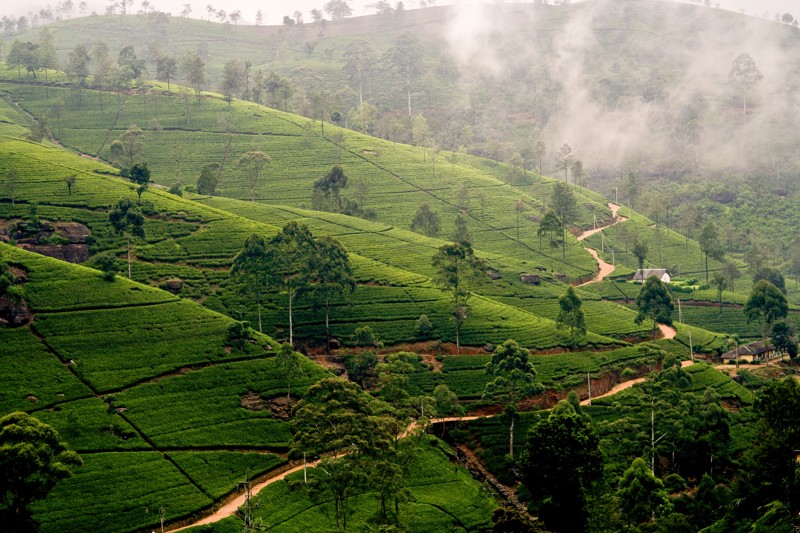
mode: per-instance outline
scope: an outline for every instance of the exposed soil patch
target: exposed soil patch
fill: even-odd
[[[82,224],[74,222],[58,222],[40,221],[38,229],[27,226],[30,222],[20,219],[0,221],[0,240],[8,242],[12,237],[20,248],[37,253],[72,263],[81,263],[89,259],[89,247],[88,240],[91,234],[89,228]]]
[[[247,410],[261,412],[266,411],[270,411],[274,417],[284,420],[289,420],[295,401],[282,395],[267,399],[262,398],[257,392],[249,391],[240,398],[240,406]]]

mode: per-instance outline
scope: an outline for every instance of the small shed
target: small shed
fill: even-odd
[[[670,283],[671,278],[666,269],[637,269],[636,273],[634,274],[633,281],[643,283],[651,277],[655,277],[664,283]]]
[[[739,347],[722,355],[723,362],[734,363],[737,361],[746,361],[750,363],[757,363],[771,358],[776,355],[776,350],[774,346],[770,344],[765,344],[761,341],[756,341]]]

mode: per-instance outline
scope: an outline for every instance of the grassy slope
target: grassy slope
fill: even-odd
[[[408,465],[405,486],[410,492],[410,501],[400,505],[400,520],[406,531],[414,532],[447,531],[483,531],[492,524],[488,518],[497,504],[483,487],[474,482],[463,467],[454,465],[452,451],[445,443],[433,437],[426,436],[421,440],[419,450]],[[334,531],[330,499],[325,493],[319,498],[312,498],[302,483],[302,472],[288,476],[286,480],[271,484],[255,498],[254,518],[266,525],[269,531],[290,533],[303,530],[325,532]],[[357,530],[367,529],[378,509],[378,502],[373,493],[355,495],[349,504],[355,513],[347,518],[348,529]],[[242,530],[242,522],[237,516],[216,524],[197,527],[189,530],[198,533],[219,533]],[[308,475],[313,478],[316,472],[312,469]]]
[[[147,245],[137,245],[138,262],[134,269],[136,279],[156,284],[176,275],[187,281],[184,295],[206,302],[207,307],[229,313],[246,305],[245,316],[255,321],[253,305],[235,292],[220,267],[226,268],[246,237],[255,231],[269,237],[289,218],[310,222],[317,232],[339,234],[348,245],[365,256],[353,255],[356,276],[362,284],[355,296],[355,302],[370,302],[370,306],[341,307],[332,327],[335,335],[345,340],[356,326],[370,323],[388,343],[414,340],[413,324],[422,312],[430,314],[442,336],[450,339],[446,296],[430,286],[430,255],[442,242],[390,227],[340,216],[213,199],[220,207],[251,217],[253,221],[152,189],[143,196],[151,211],[146,224]],[[96,250],[114,249],[122,243],[112,235],[103,211],[119,197],[132,195],[128,183],[106,174],[112,170],[99,162],[77,157],[60,150],[8,138],[0,147],[6,155],[0,166],[22,168],[21,181],[14,194],[21,203],[0,205],[2,217],[23,217],[27,212],[27,201],[38,200],[41,204],[39,213],[42,218],[82,221],[92,229]],[[560,285],[547,282],[539,289],[520,285],[518,276],[533,266],[496,252],[479,250],[505,277],[485,287],[485,298],[474,298],[474,313],[465,330],[465,343],[481,345],[514,337],[532,347],[547,348],[565,344],[567,335],[554,329],[552,305],[561,291]],[[610,303],[596,315],[612,317],[609,325],[599,318],[595,323],[601,334],[625,336],[643,331],[631,321],[631,313]],[[310,302],[300,302],[299,319],[301,335],[318,335],[323,316]],[[273,326],[285,320],[281,295],[267,310],[267,322]],[[74,172],[79,176],[71,195],[61,178]],[[533,300],[548,299],[550,312],[541,317]],[[589,334],[586,343],[607,344],[611,339]],[[399,239],[408,250],[404,255],[395,245]],[[394,242],[382,241],[388,234]],[[280,335],[281,329],[269,330]]]
[[[60,484],[48,498],[34,506],[44,531],[88,530],[131,531],[156,525],[160,505],[166,509],[166,519],[180,518],[207,506],[233,488],[246,471],[257,475],[285,462],[273,453],[249,454],[240,450],[250,447],[266,451],[286,449],[289,423],[263,413],[240,408],[238,399],[248,391],[269,397],[285,393],[285,385],[274,367],[269,346],[276,342],[263,335],[241,349],[226,347],[225,331],[231,319],[159,290],[119,278],[112,282],[105,281],[99,272],[0,244],[0,258],[28,272],[24,289],[35,318],[29,327],[5,331],[0,349],[0,365],[4,386],[0,395],[0,415],[19,409],[29,412],[55,427],[86,462],[74,477]],[[328,373],[306,360],[304,376],[292,388],[300,395],[308,385]],[[182,447],[181,453],[166,453],[166,447]],[[243,430],[230,430],[238,424]],[[104,393],[114,387],[115,394]]]
[[[472,158],[460,157],[450,164],[451,154],[441,153],[436,167],[423,149],[385,141],[328,125],[324,138],[318,125],[307,119],[237,100],[231,107],[220,99],[210,97],[198,102],[192,98],[186,108],[178,97],[130,95],[122,98],[117,108],[114,97],[107,95],[104,110],[100,110],[99,93],[84,90],[84,105],[80,108],[69,90],[51,88],[49,99],[42,87],[3,85],[4,89],[36,116],[47,116],[56,97],[67,103],[55,131],[65,144],[86,153],[108,158],[108,145],[133,123],[145,129],[144,156],[153,170],[155,181],[168,185],[178,181],[194,183],[202,165],[227,159],[218,194],[241,199],[250,199],[250,184],[243,172],[234,166],[238,156],[249,150],[264,150],[272,159],[257,187],[257,199],[266,203],[293,206],[310,205],[313,183],[335,164],[343,165],[352,185],[348,197],[358,182],[370,187],[364,207],[374,208],[382,222],[407,229],[419,204],[428,203],[441,215],[443,237],[453,233],[455,215],[461,211],[457,198],[458,187],[465,186],[469,193],[468,225],[476,247],[487,251],[526,258],[534,266],[556,269],[574,279],[594,271],[593,259],[571,238],[565,259],[545,248],[540,253],[536,233],[538,226],[522,218],[519,242],[516,237],[516,215],[512,205],[520,198],[528,207],[525,214],[543,215],[554,179],[538,178],[535,186],[520,189],[510,186],[484,168],[471,163]],[[590,227],[592,219],[584,204],[593,204],[600,220],[609,212],[598,196],[576,190],[581,226]],[[230,122],[230,137],[219,121],[221,116]],[[486,209],[480,209],[479,194],[487,194]],[[157,120],[162,130],[147,129],[153,118]],[[331,140],[341,134],[340,142]]]

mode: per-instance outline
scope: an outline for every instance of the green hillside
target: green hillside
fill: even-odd
[[[181,295],[200,301],[208,307],[232,315],[244,308],[246,317],[255,323],[253,303],[238,295],[224,272],[248,235],[256,231],[270,237],[289,219],[305,222],[317,233],[334,235],[350,248],[359,288],[353,302],[371,302],[367,305],[342,306],[333,321],[333,334],[346,342],[355,327],[370,324],[387,344],[414,341],[413,326],[420,314],[427,313],[444,339],[450,338],[446,296],[430,285],[430,257],[444,242],[399,229],[382,221],[371,222],[344,216],[214,198],[207,201],[211,209],[152,187],[143,197],[148,215],[145,227],[146,243],[137,246],[134,278],[157,286],[176,276],[184,282]],[[539,253],[535,246],[519,244],[512,229],[475,232],[479,252],[502,277],[486,284],[480,291],[486,297],[474,300],[474,317],[464,328],[465,343],[480,345],[515,337],[531,347],[550,348],[564,344],[567,335],[554,329],[555,305],[564,288],[536,265],[536,257],[549,263],[560,264],[557,251],[551,259]],[[14,191],[16,204],[2,206],[6,217],[26,218],[29,201],[39,200],[38,215],[43,219],[76,221],[84,224],[92,231],[92,252],[117,248],[121,243],[111,232],[105,215],[96,208],[107,209],[117,198],[132,195],[128,184],[109,175],[114,169],[86,158],[78,158],[56,148],[7,139],[0,146],[8,154],[3,163],[4,169],[21,167],[20,182]],[[584,342],[595,345],[613,343],[607,336],[620,338],[645,334],[646,328],[632,323],[632,314],[618,306],[597,301],[587,302],[590,329],[604,337],[589,335]],[[320,310],[309,301],[299,301],[298,320],[300,336],[319,336]],[[266,307],[266,319],[272,333],[278,335],[284,307],[280,295],[275,295],[275,303]],[[498,193],[511,195],[517,190],[467,166],[473,176],[463,183],[489,182]],[[519,280],[520,274],[539,271],[544,281],[540,286],[523,285]],[[570,242],[567,258],[590,258],[575,241]],[[64,184],[63,176],[77,172],[78,177],[72,193]],[[529,261],[510,258],[521,245],[531,254]],[[521,234],[535,234],[536,225],[528,221]],[[280,187],[267,178],[264,187],[267,191]],[[391,224],[394,210],[385,210]],[[507,216],[507,210],[497,210],[498,216]],[[274,159],[269,172],[280,164]],[[315,177],[306,178],[309,188]],[[211,99],[201,105],[215,105]]]
[[[249,411],[239,404],[246,393],[268,398],[285,394],[285,381],[275,369],[271,338],[256,334],[254,343],[237,348],[227,341],[227,329],[233,320],[165,292],[119,278],[109,283],[98,271],[65,263],[0,243],[0,259],[24,274],[23,291],[34,318],[28,327],[3,331],[0,365],[5,385],[0,396],[0,413],[24,410],[56,428],[86,463],[45,500],[36,504],[34,515],[44,531],[89,530],[130,531],[149,527],[159,522],[158,508],[165,507],[167,520],[182,518],[209,506],[215,500],[234,489],[246,470],[257,476],[286,462],[279,454],[285,449],[290,436],[287,422],[266,411]],[[306,360],[304,377],[298,379],[293,390],[299,392],[328,372]],[[116,516],[112,526],[107,519]]]

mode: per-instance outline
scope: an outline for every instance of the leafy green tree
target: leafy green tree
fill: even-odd
[[[433,212],[427,203],[423,203],[418,209],[413,218],[410,226],[412,230],[420,232],[429,237],[434,237],[438,235],[440,226],[438,214],[434,211]]]
[[[130,198],[124,198],[117,201],[109,213],[109,221],[112,227],[118,235],[125,235],[127,243],[128,278],[131,279],[131,251],[133,238],[144,238],[145,234],[144,227],[144,217],[139,207]]]
[[[788,315],[788,304],[785,295],[771,283],[765,280],[761,280],[754,285],[748,298],[744,306],[744,313],[748,323],[753,322],[757,322],[761,325],[763,338],[767,338],[766,337],[773,323],[783,319]]]
[[[365,346],[379,348],[383,346],[383,344],[370,326],[364,326],[355,328],[352,338],[354,343],[358,346]]]
[[[218,181],[220,166],[218,163],[210,163],[203,166],[196,182],[197,190],[198,194],[213,196],[218,185]]]
[[[127,45],[120,50],[117,61],[120,77],[128,83],[135,79],[139,85],[146,69],[144,60],[138,58],[132,45]]]
[[[556,213],[552,210],[548,210],[540,222],[537,232],[537,236],[539,237],[539,247],[541,252],[541,241],[543,236],[547,236],[551,253],[553,253],[560,243],[556,236],[561,231],[562,225]],[[554,264],[551,264],[551,270],[554,270]]]
[[[800,500],[796,477],[796,450],[800,449],[800,382],[792,376],[772,381],[760,390],[755,399],[754,411],[758,421],[757,432],[751,446],[744,458],[745,464],[741,472],[742,480],[734,488],[733,498],[741,502],[739,512],[731,518],[735,520],[740,519],[745,512],[752,518],[762,517],[763,507],[774,502],[780,502],[791,510],[791,514],[796,516]],[[758,531],[771,531],[771,529],[758,529]]]
[[[774,323],[771,330],[771,340],[773,344],[778,351],[784,351],[792,358],[796,357],[798,353],[798,348],[793,325],[784,321]]]
[[[310,387],[303,399],[298,402],[291,423],[293,435],[291,445],[292,451],[314,455],[329,451],[336,457],[353,450],[366,449],[370,431],[368,419],[374,414],[369,398],[356,384],[337,378],[327,378],[319,381]]]
[[[259,332],[263,334],[262,319],[262,293],[269,287],[267,270],[268,266],[265,240],[258,235],[254,234],[246,239],[243,249],[235,256],[231,269],[230,275],[234,283],[238,284],[241,292],[247,292],[255,294],[258,311],[258,322]]]
[[[560,532],[585,531],[587,521],[586,494],[592,482],[601,476],[603,468],[603,457],[599,447],[599,439],[588,420],[578,414],[569,402],[562,400],[551,412],[549,416],[543,419],[530,429],[518,463],[523,482],[535,499],[532,511],[539,514],[549,530]]]
[[[143,163],[135,163],[130,167],[123,168],[121,171],[121,175],[128,178],[132,182],[138,185],[148,185],[150,182],[151,173],[147,163],[141,162]]]
[[[458,397],[445,383],[441,383],[435,387],[433,392],[434,406],[437,416],[444,417],[462,416],[464,413],[464,408],[459,404]]]
[[[156,58],[156,78],[157,80],[168,83],[168,95],[171,96],[171,89],[170,82],[177,76],[178,70],[177,60],[174,57],[163,54],[159,54]]]
[[[482,283],[484,278],[485,262],[476,256],[470,244],[463,242],[447,244],[441,247],[433,257],[432,262],[435,272],[433,279],[433,283],[450,296],[452,315],[455,322],[456,344],[458,353],[460,350],[460,331],[468,315],[468,302],[472,294],[472,290]]]
[[[642,273],[644,270],[644,264],[649,250],[646,241],[639,241],[637,237],[635,237],[632,249],[632,252],[638,261],[639,269]]]
[[[4,183],[6,192],[10,198],[13,206],[15,202],[17,186],[20,180],[20,176],[19,172],[15,167],[11,167],[6,171],[5,176]]]
[[[742,92],[743,114],[747,115],[747,97],[751,88],[759,82],[763,77],[756,65],[752,57],[746,53],[740,53],[734,60],[731,66],[728,76],[730,82]]]
[[[457,243],[464,242],[471,242],[471,236],[467,228],[467,222],[465,217],[460,213],[456,215],[455,222],[455,228],[454,232],[452,236],[452,241]]]
[[[121,135],[120,139],[114,141],[110,144],[109,148],[111,156],[113,162],[124,167],[131,167],[135,164],[140,161],[143,145],[144,133],[137,125],[133,124]]]
[[[103,87],[109,83],[113,66],[113,62],[110,56],[108,44],[103,41],[98,40],[93,43],[91,51],[91,61],[93,66],[92,75],[94,85],[98,86],[99,92],[100,110],[103,111],[103,102],[102,93]]]
[[[52,427],[23,412],[14,412],[0,418],[0,523],[10,531],[23,531],[36,530],[27,507],[34,501],[43,499],[58,482],[72,475],[72,469],[83,464],[76,452],[69,451],[66,444]]]
[[[342,203],[340,193],[342,189],[347,187],[348,181],[348,177],[340,165],[334,165],[325,176],[318,179],[314,184],[314,189],[319,191],[325,198],[329,205],[332,197],[335,205],[335,212],[342,212]]]
[[[334,20],[340,20],[352,15],[352,10],[345,0],[330,0],[323,5],[324,11]]]
[[[720,240],[718,230],[712,220],[708,221],[704,226],[698,240],[705,259],[706,284],[709,282],[709,274],[708,262],[710,257],[716,260],[721,260],[724,256],[724,247]]]
[[[333,506],[333,521],[337,531],[345,531],[347,526],[347,519],[352,513],[351,499],[367,487],[368,481],[364,471],[355,457],[346,456],[339,458],[323,458],[318,465],[310,482],[310,495],[312,499],[320,503],[331,501]]]
[[[298,291],[306,286],[308,282],[309,263],[314,252],[314,239],[308,227],[291,220],[284,226],[280,232],[267,242],[266,251],[265,271],[270,285],[276,287],[281,287],[286,291],[288,299],[289,339],[289,344],[293,346],[293,303]]]
[[[378,358],[374,351],[365,350],[357,353],[345,356],[344,365],[350,380],[357,383],[364,389],[371,387],[374,383],[376,376],[376,369],[378,362]]]
[[[711,282],[711,286],[716,290],[718,298],[719,308],[719,314],[722,314],[722,295],[727,285],[727,281],[723,274],[715,272],[712,278]]]
[[[10,67],[17,67],[18,71],[18,78],[21,78],[21,66],[25,64],[25,56],[26,52],[25,45],[22,41],[15,39],[11,44],[6,59],[6,64]]]
[[[373,72],[376,67],[377,59],[375,52],[370,44],[363,39],[356,39],[345,48],[343,69],[350,85],[359,95],[359,106],[363,106],[364,102],[364,86],[369,80]]]
[[[287,387],[287,399],[291,399],[291,387],[293,379],[302,374],[303,370],[301,359],[301,355],[295,352],[291,345],[283,343],[276,353],[275,360],[275,364],[278,371],[286,379]]]
[[[103,273],[103,278],[108,281],[113,281],[115,278],[119,270],[119,265],[116,256],[110,253],[103,254],[99,254],[95,257],[94,262],[95,267]]]
[[[753,275],[753,285],[757,284],[760,280],[765,280],[769,282],[773,285],[785,295],[787,294],[785,286],[785,279],[782,273],[776,269],[766,266],[762,266],[755,271]]]
[[[411,93],[413,84],[424,72],[424,50],[417,36],[411,33],[405,33],[399,36],[393,47],[388,50],[384,59],[397,76],[402,79],[406,89],[408,118],[412,117]]]
[[[88,51],[85,45],[81,43],[77,45],[70,52],[68,58],[68,63],[66,68],[67,74],[73,83],[78,89],[79,103],[79,107],[82,106],[82,91],[86,85],[86,81],[89,75],[89,66],[91,59]]]
[[[354,280],[347,250],[338,240],[329,236],[323,236],[315,242],[314,251],[309,260],[309,280],[314,297],[322,302],[325,310],[326,349],[330,351],[330,331],[329,322],[331,300],[336,297],[343,297],[354,292],[356,288],[356,284]]]
[[[562,234],[562,254],[565,258],[566,235],[569,227],[572,226],[577,219],[578,214],[577,207],[577,201],[571,187],[565,183],[557,182],[554,186],[550,202],[550,206],[561,224]]]
[[[202,87],[207,82],[206,74],[205,63],[201,57],[194,51],[187,51],[181,60],[181,70],[184,78],[194,90],[198,99],[200,98]]]
[[[514,340],[508,340],[496,348],[490,360],[485,367],[485,373],[495,378],[486,384],[483,396],[487,398],[497,398],[504,402],[506,411],[510,418],[509,439],[509,457],[514,458],[514,428],[518,401],[526,396],[541,391],[542,387],[536,381],[536,373],[532,363],[530,362],[528,350],[522,347]]]
[[[230,105],[234,97],[237,97],[241,92],[244,85],[245,77],[245,70],[244,65],[239,59],[231,59],[224,64],[220,89],[226,102]]]
[[[570,341],[573,346],[575,343],[576,335],[585,335],[587,331],[584,312],[582,309],[582,302],[579,297],[575,294],[573,287],[569,286],[565,294],[559,298],[559,305],[560,309],[556,319],[558,329],[569,328],[570,332]]]
[[[324,458],[314,473],[310,483],[312,495],[317,494],[327,496],[333,503],[334,519],[337,529],[345,529],[350,507],[350,498],[364,486],[371,468],[368,461],[385,456],[391,448],[392,436],[385,418],[376,414],[368,396],[353,383],[337,378],[326,378],[312,385],[303,399],[298,402],[291,422],[293,435],[291,443],[292,455],[316,455],[326,452],[333,452],[333,458]]]
[[[619,501],[621,510],[625,520],[629,525],[635,527],[640,525],[654,522],[657,515],[666,513],[671,507],[667,493],[661,480],[654,475],[642,458],[636,458],[628,469],[624,472],[616,494]]]
[[[658,323],[671,324],[671,316],[674,310],[674,305],[673,300],[668,288],[662,281],[652,275],[644,283],[636,297],[635,302],[638,311],[635,320],[636,324],[640,324],[646,319],[652,320],[653,327],[652,330],[653,338],[658,328]]]
[[[34,119],[30,129],[26,135],[26,139],[37,143],[41,143],[43,139],[49,135],[49,131],[46,120],[43,118],[38,119]]]
[[[237,163],[237,167],[244,170],[249,180],[250,196],[251,201],[255,201],[256,192],[261,173],[262,168],[271,162],[270,156],[261,151],[248,151],[240,157]]]
[[[430,320],[425,313],[420,316],[415,324],[415,328],[414,333],[416,337],[422,339],[426,339],[430,338],[434,331],[434,327]]]
[[[726,261],[723,265],[721,271],[722,276],[725,278],[728,287],[731,292],[735,292],[735,279],[741,277],[741,273],[738,268],[736,264],[732,261]]]
[[[70,196],[72,193],[72,188],[74,187],[77,180],[77,175],[73,174],[64,178],[64,181],[68,188],[68,192]]]
[[[556,169],[564,172],[564,184],[568,184],[568,174],[570,169],[572,168],[575,157],[572,153],[571,147],[566,143],[561,146],[556,157]]]

